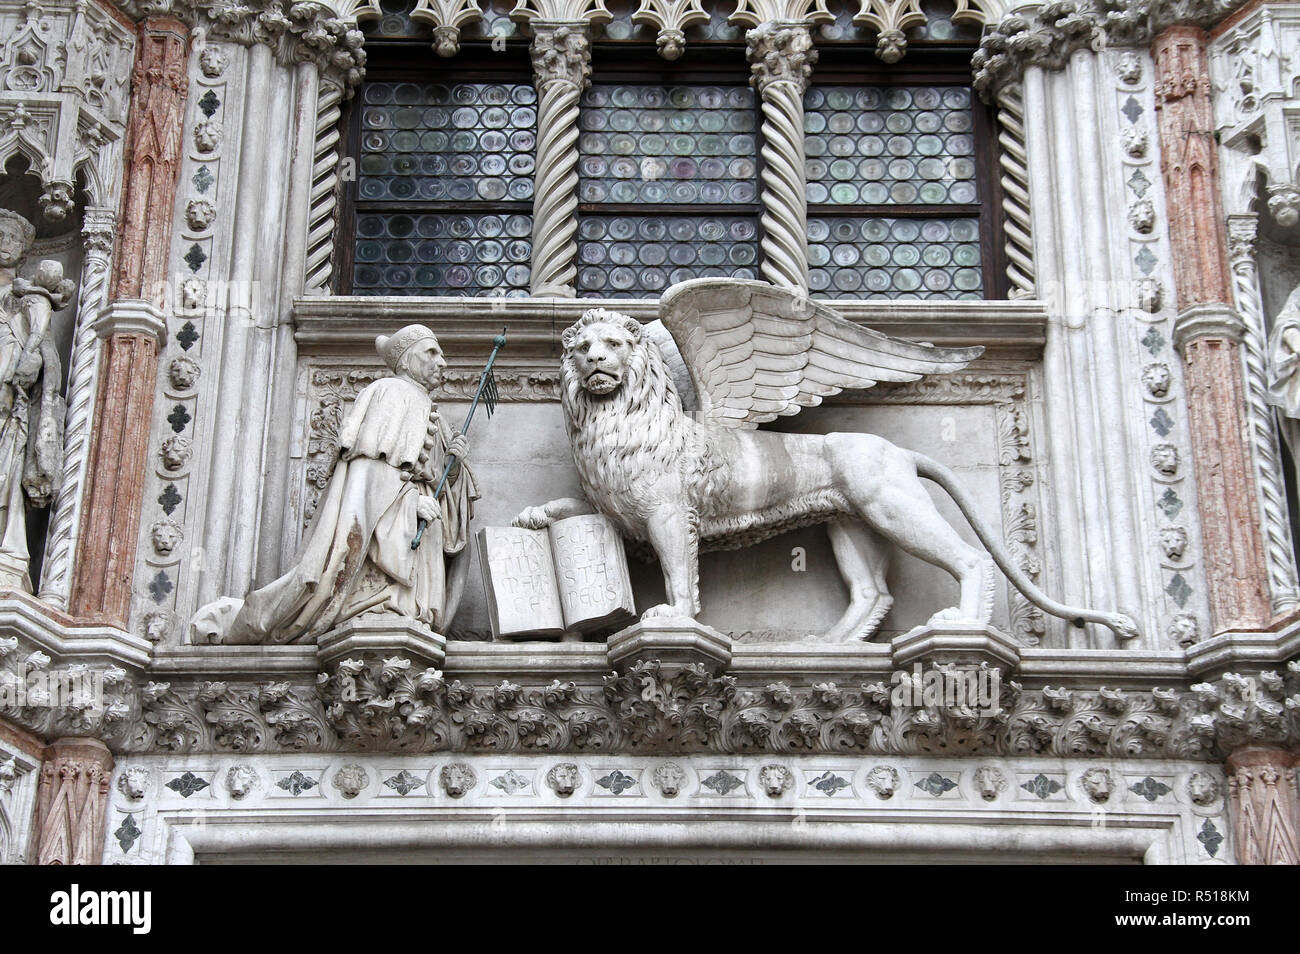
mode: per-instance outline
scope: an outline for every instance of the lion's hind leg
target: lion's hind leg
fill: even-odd
[[[835,559],[849,594],[849,606],[836,624],[820,638],[828,642],[844,642],[857,639],[866,640],[872,636],[892,607],[894,599],[888,592],[885,578],[890,554],[890,544],[861,522],[849,519],[839,519],[828,524],[827,529]]]
[[[960,584],[959,604],[934,614],[930,623],[943,621],[989,623],[993,608],[993,562],[987,554],[965,542],[938,510],[919,477],[912,456],[887,441],[867,435],[828,435],[827,445],[834,456],[839,487],[853,507],[872,530],[914,556],[949,572]]]

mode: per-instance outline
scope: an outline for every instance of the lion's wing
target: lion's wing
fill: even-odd
[[[660,318],[675,340],[695,386],[702,419],[727,426],[746,429],[799,411],[845,389],[866,389],[880,382],[909,382],[928,374],[958,371],[982,353],[982,347],[947,349],[893,338],[856,325],[826,307],[792,291],[759,282],[699,278],[675,285],[661,297]]]

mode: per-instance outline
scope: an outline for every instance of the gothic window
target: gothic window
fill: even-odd
[[[447,61],[431,55],[425,35],[399,8],[387,9],[373,30],[381,36],[408,38],[408,43],[368,43],[372,63],[352,111],[352,154],[358,158],[354,185],[350,267],[345,274],[353,294],[376,295],[524,296],[528,292],[530,276],[534,155],[536,135],[536,95],[524,45],[517,40],[494,53],[489,46],[492,35],[505,35],[493,20],[465,34],[461,52]]]
[[[925,19],[904,29],[906,41],[887,51],[874,28],[853,22],[857,1],[829,0],[834,20],[811,28],[819,57],[803,102],[809,290],[827,298],[980,299],[1006,294],[993,112],[972,95],[969,60],[981,27],[950,0],[924,0]],[[350,154],[357,162],[355,181],[348,183],[338,291],[356,294],[526,296],[530,289],[537,109],[526,31],[510,19],[511,0],[488,0],[483,19],[464,25],[455,57],[431,55],[432,29],[414,13],[415,0],[382,0],[383,16],[368,26],[368,72],[350,110]],[[708,20],[685,27],[685,47],[671,60],[658,54],[658,29],[633,19],[633,0],[608,0],[612,21],[592,28],[591,82],[581,95],[577,136],[576,294],[586,298],[655,298],[675,282],[697,277],[759,278],[762,265],[762,112],[745,53],[744,28],[726,21],[731,2],[705,2]]]
[[[1002,294],[995,166],[989,110],[971,94],[969,50],[978,40],[978,27],[952,21],[953,5],[943,0],[925,4],[928,21],[907,31],[907,56],[890,66],[845,45],[855,37],[860,44],[867,34],[850,23],[844,13],[815,32],[821,56],[804,99],[810,290],[816,295],[834,298],[984,299]]]
[[[743,31],[726,28],[725,20],[697,26],[698,44],[688,31],[687,51],[678,61],[666,62],[649,46],[607,42],[612,37],[654,42],[654,31],[629,23],[628,8],[611,5],[616,18],[602,30],[606,42],[596,42],[593,58],[593,82],[583,95],[580,114],[579,161],[578,295],[611,298],[654,298],[676,282],[698,277],[758,278],[759,247],[758,108],[741,45],[716,46],[717,41],[735,44]]]

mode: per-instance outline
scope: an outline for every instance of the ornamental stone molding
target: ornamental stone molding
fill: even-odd
[[[46,221],[63,222],[73,211],[73,188],[79,175],[84,175],[90,205],[115,205],[122,139],[125,131],[129,73],[134,41],[131,31],[99,3],[50,0],[39,3],[0,3],[0,35],[6,37],[0,47],[0,166],[19,154],[29,161],[32,174],[39,177],[42,189],[38,204]]]
[[[686,41],[685,29],[690,26],[709,22],[709,15],[703,8],[699,0],[641,0],[641,4],[632,16],[633,23],[649,25],[656,30],[656,49],[663,58],[670,61],[678,59],[684,50]]]
[[[1237,863],[1251,865],[1300,865],[1300,800],[1297,796],[1296,770],[1297,758],[1293,753],[1267,747],[1250,746],[1234,752],[1228,759],[1226,767],[1230,807],[1236,839]]]
[[[1188,796],[1188,779],[1207,770],[1193,763],[1139,760],[1095,762],[1073,759],[971,760],[940,755],[876,761],[849,755],[794,753],[776,757],[659,756],[593,752],[571,757],[540,754],[373,755],[347,756],[311,753],[239,758],[267,783],[237,802],[226,796],[219,782],[232,765],[229,756],[121,757],[118,772],[141,765],[159,780],[153,797],[143,805],[112,797],[105,834],[105,863],[126,865],[248,859],[276,849],[301,858],[354,846],[361,837],[369,849],[401,851],[410,860],[492,844],[505,845],[513,857],[570,857],[592,843],[624,860],[664,861],[696,853],[712,859],[778,860],[791,851],[814,853],[820,860],[845,860],[869,851],[873,857],[902,860],[919,850],[990,861],[1124,860],[1151,863],[1224,863],[1233,860],[1232,827],[1222,798],[1202,806]],[[1115,786],[1103,809],[1088,796],[1082,777],[1096,767],[1108,771]],[[372,783],[359,790],[331,785],[340,772],[368,776]],[[875,785],[892,785],[888,800],[879,797]],[[309,826],[309,842],[290,834]]]
[[[364,76],[365,55],[363,34],[356,27],[359,20],[380,16],[379,0],[310,0],[301,3],[290,0],[253,0],[247,3],[228,0],[117,0],[121,9],[135,20],[167,16],[178,19],[206,40],[226,41],[245,46],[269,46],[281,63],[311,62],[325,75],[332,77],[349,89],[356,86]]]
[[[420,667],[399,653],[384,659],[345,659],[317,678],[319,694],[302,675],[282,682],[215,681],[147,682],[138,689],[140,722],[106,731],[118,751],[145,753],[343,751],[440,752],[851,752],[881,756],[943,753],[962,755],[1180,759],[1214,763],[1244,745],[1295,746],[1300,737],[1295,718],[1300,696],[1295,662],[1285,674],[1270,670],[1250,676],[1227,674],[1211,683],[1146,690],[1051,687],[1029,688],[1014,679],[1003,680],[995,712],[988,714],[961,704],[903,705],[893,701],[893,687],[885,681],[847,683],[780,681],[741,684],[736,675],[712,676],[702,665],[663,668],[655,661],[636,664],[595,684],[588,678],[528,685],[505,679],[492,684],[472,683],[436,669]]]
[[[927,17],[921,8],[919,0],[861,0],[860,10],[852,18],[854,23],[874,29],[877,33],[876,56],[884,62],[891,64],[899,61],[907,50],[906,29],[926,23]],[[957,0],[956,8],[950,17],[953,23],[987,23],[986,11],[978,3],[973,6],[969,0]]]
[[[1218,22],[1242,4],[1243,0],[1053,0],[1036,7],[1024,7],[1007,12],[985,35],[972,60],[975,89],[990,103],[1002,86],[1023,76],[1026,68],[1035,66],[1050,70],[1061,70],[1076,51],[1123,47],[1146,47],[1159,32],[1175,24],[1207,27]]]
[[[42,865],[99,864],[104,848],[104,831],[110,782],[114,761],[109,749],[97,739],[72,737],[57,740],[50,745],[41,771],[36,810],[34,863]]]
[[[459,38],[461,28],[482,18],[482,12],[476,0],[419,0],[410,14],[411,19],[429,24],[432,29],[434,38],[433,48],[440,57],[452,57],[459,51]]]
[[[1300,167],[1300,140],[1292,116],[1298,104],[1291,79],[1296,55],[1300,52],[1300,13],[1292,4],[1255,2],[1247,4],[1233,19],[1216,30],[1210,46],[1210,68],[1215,100],[1215,124],[1225,161],[1224,193],[1229,212],[1265,211],[1279,226],[1291,229],[1300,219],[1300,191],[1297,187],[1296,169]],[[1262,186],[1266,197],[1265,208],[1253,209],[1257,186]]]

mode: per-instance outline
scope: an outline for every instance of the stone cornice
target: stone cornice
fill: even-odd
[[[323,73],[336,79],[348,89],[355,87],[364,76],[365,52],[363,48],[364,36],[357,27],[358,20],[381,15],[378,0],[312,0],[303,3],[292,0],[249,0],[245,2],[230,0],[118,0],[118,6],[135,20],[163,16],[175,17],[208,39],[229,41],[247,46],[264,45],[273,50],[283,63],[314,62]]]
[[[986,101],[992,101],[1003,86],[1018,80],[1030,65],[1052,70],[1062,69],[1074,52],[1083,49],[1099,51],[1107,47],[1145,47],[1163,29],[1177,25],[1211,27],[1241,6],[1243,0],[1053,0],[1035,8],[1023,8],[1007,14],[986,34],[972,60],[976,89]]]
[[[622,675],[610,673],[604,644],[449,642],[442,672],[397,656],[331,665],[322,673],[315,647],[184,647],[151,654],[147,641],[109,627],[78,627],[30,599],[0,600],[0,687],[90,677],[103,689],[95,702],[56,707],[31,699],[17,706],[0,701],[0,716],[42,739],[72,734],[101,738],[117,752],[252,752],[352,750],[574,752],[588,751],[847,752],[883,755],[1026,755],[1217,760],[1245,743],[1300,747],[1300,664],[1277,661],[1296,648],[1300,622],[1276,634],[1240,634],[1208,640],[1192,652],[1073,651],[1019,647],[1019,670],[1001,681],[1000,711],[984,714],[954,705],[898,705],[890,696],[896,662],[888,643],[812,646],[737,643],[728,675],[717,677],[696,670],[661,671],[656,663],[639,664]],[[337,680],[345,667],[354,681],[345,693]],[[1211,682],[1194,682],[1211,668],[1218,675]]]
[[[413,322],[427,323],[437,334],[451,364],[480,364],[493,336],[505,325],[509,343],[501,358],[505,366],[535,366],[557,370],[560,353],[559,334],[587,309],[599,307],[614,309],[648,323],[658,318],[658,300],[537,298],[491,299],[321,296],[300,298],[294,302],[295,337],[302,351],[317,354],[356,354],[358,349],[373,347],[374,337]],[[1046,339],[1047,315],[1041,303],[1033,300],[968,302],[890,301],[829,301],[841,315],[884,333],[947,346],[984,345],[989,356],[1032,358],[1040,355]]]

